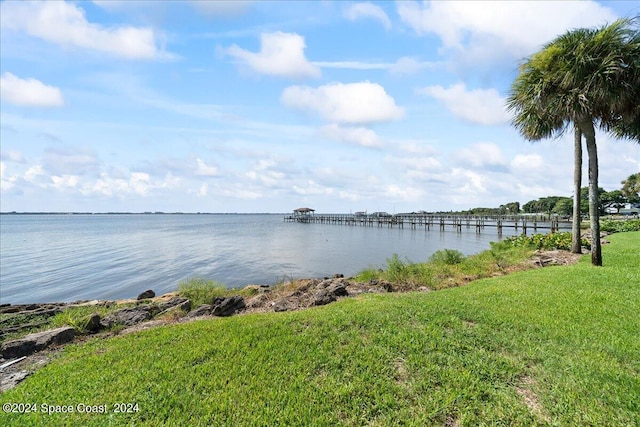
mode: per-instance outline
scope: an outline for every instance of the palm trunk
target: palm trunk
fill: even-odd
[[[581,130],[585,137],[588,156],[589,194],[589,212],[590,220],[592,245],[591,250],[592,265],[597,266],[602,266],[602,259],[600,237],[599,215],[598,170],[597,148],[593,123],[589,118],[580,123]]]
[[[581,244],[581,215],[580,204],[582,169],[582,133],[578,125],[576,123],[574,130],[574,188],[573,211],[572,236],[572,253],[581,253],[582,249]]]

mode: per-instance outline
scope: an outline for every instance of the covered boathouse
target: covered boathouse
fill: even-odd
[[[307,207],[302,207],[304,208],[299,208],[294,210],[293,213],[293,217],[296,221],[303,222],[307,222],[313,217],[315,210]]]

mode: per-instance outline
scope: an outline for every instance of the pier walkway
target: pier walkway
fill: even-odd
[[[407,227],[413,229],[423,228],[427,230],[436,229],[443,231],[447,228],[453,228],[461,233],[464,228],[474,228],[477,234],[486,228],[495,229],[500,234],[504,228],[512,228],[516,230],[522,230],[522,234],[526,234],[529,229],[535,233],[539,230],[552,232],[571,230],[571,221],[554,215],[527,215],[483,216],[435,214],[407,214],[383,215],[327,214],[310,214],[306,215],[293,214],[284,216],[284,222],[314,223],[358,226],[381,227],[395,227],[402,228]]]

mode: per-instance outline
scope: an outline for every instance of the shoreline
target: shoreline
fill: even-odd
[[[94,339],[103,339],[146,329],[201,319],[258,313],[296,311],[329,304],[341,299],[355,297],[364,293],[416,292],[430,292],[435,290],[425,286],[403,286],[384,280],[372,279],[365,283],[337,274],[330,278],[302,279],[276,285],[249,285],[217,297],[195,307],[192,302],[175,291],[156,296],[152,290],[145,291],[136,298],[116,300],[85,300],[63,303],[4,304],[0,306],[0,393],[11,389],[48,362],[67,344]],[[553,251],[537,251],[528,262],[511,270],[507,269],[498,275],[505,275],[517,270],[539,268],[554,265],[566,265],[575,263],[581,255],[557,250]],[[70,321],[67,325],[52,329],[46,327],[55,316],[71,309],[80,309],[89,312],[83,318]],[[461,282],[447,282],[444,288],[466,285],[475,279],[464,278]],[[38,330],[16,339],[4,339],[8,336],[32,329]]]

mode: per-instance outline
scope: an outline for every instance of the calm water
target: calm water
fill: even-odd
[[[393,254],[415,262],[426,260],[435,251],[445,248],[456,249],[466,254],[476,253],[489,247],[489,242],[499,240],[495,229],[488,229],[478,236],[472,228],[459,233],[452,229],[443,232],[419,230],[323,224],[284,223],[282,215],[0,215],[0,303],[20,303],[130,298],[149,288],[159,294],[175,290],[181,280],[196,277],[213,279],[230,287],[239,287],[249,284],[273,284],[283,279],[328,276],[338,273],[350,276],[368,267],[383,267]]]

